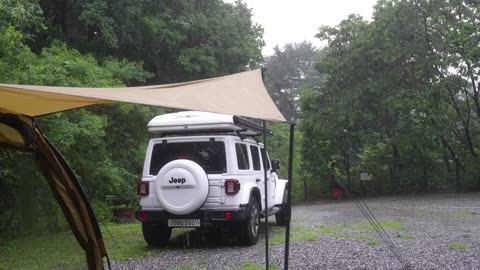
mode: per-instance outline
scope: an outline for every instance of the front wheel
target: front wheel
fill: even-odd
[[[259,236],[260,213],[260,209],[259,204],[256,198],[252,196],[247,207],[247,220],[240,224],[239,231],[240,242],[245,245],[253,245],[257,243]]]
[[[172,229],[167,226],[166,224],[160,223],[146,222],[142,222],[142,229],[144,238],[148,245],[156,247],[160,246],[164,246],[168,243],[171,233]]]

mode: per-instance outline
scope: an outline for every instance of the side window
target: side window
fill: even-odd
[[[237,143],[235,146],[236,150],[237,161],[238,169],[241,170],[246,170],[250,169],[249,164],[249,159],[248,155],[247,146],[244,144]]]
[[[252,156],[253,165],[253,169],[256,171],[260,171],[261,170],[261,166],[259,152],[258,147],[256,146],[251,145],[250,147],[250,151]]]
[[[262,160],[266,160],[264,159],[267,158],[267,162],[266,166],[267,170],[270,170],[271,169],[270,162],[269,158],[266,155],[264,148],[261,148],[262,158]]]

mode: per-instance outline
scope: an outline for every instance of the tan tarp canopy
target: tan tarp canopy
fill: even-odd
[[[80,88],[0,84],[0,147],[8,147],[36,153],[38,162],[47,178],[48,183],[64,214],[79,244],[85,251],[89,269],[103,269],[103,257],[107,255],[101,233],[93,211],[74,173],[56,149],[33,123],[33,117],[39,116],[95,104],[109,103],[115,101],[119,101],[172,108],[204,111],[231,114],[273,121],[285,121],[266,91],[262,78],[261,70],[255,70],[222,77],[190,82],[166,85],[124,88]]]
[[[33,117],[85,106],[93,104],[106,103],[117,101],[181,109],[223,113],[273,121],[286,121],[276,107],[265,88],[262,78],[261,69],[210,79],[175,84],[122,88],[84,88],[40,86],[16,85],[0,84],[0,110],[21,114]]]

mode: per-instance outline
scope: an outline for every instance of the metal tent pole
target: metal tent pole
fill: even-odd
[[[295,124],[290,122],[290,127],[289,150],[288,170],[287,195],[286,216],[286,222],[285,249],[284,256],[285,254],[284,261],[284,270],[288,270],[289,264],[289,254],[290,234],[291,212],[291,205],[292,183],[293,179],[292,174],[293,170],[294,140],[294,136]]]
[[[267,171],[268,165],[267,167],[268,162],[267,155],[266,128],[266,122],[267,121],[263,120],[263,137],[264,151],[263,162],[264,174],[264,178],[265,200],[264,198],[265,204],[264,212],[265,218],[265,263],[266,269],[269,269],[269,240],[268,219],[268,178]]]

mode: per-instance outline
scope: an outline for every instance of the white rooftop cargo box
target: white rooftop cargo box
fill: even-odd
[[[156,116],[148,123],[148,131],[156,134],[165,135],[191,134],[196,133],[235,133],[241,135],[246,135],[253,136],[262,134],[263,130],[263,126],[247,119],[231,115],[196,111],[182,111],[184,112],[173,113]],[[271,131],[267,130],[267,134],[271,133]]]

